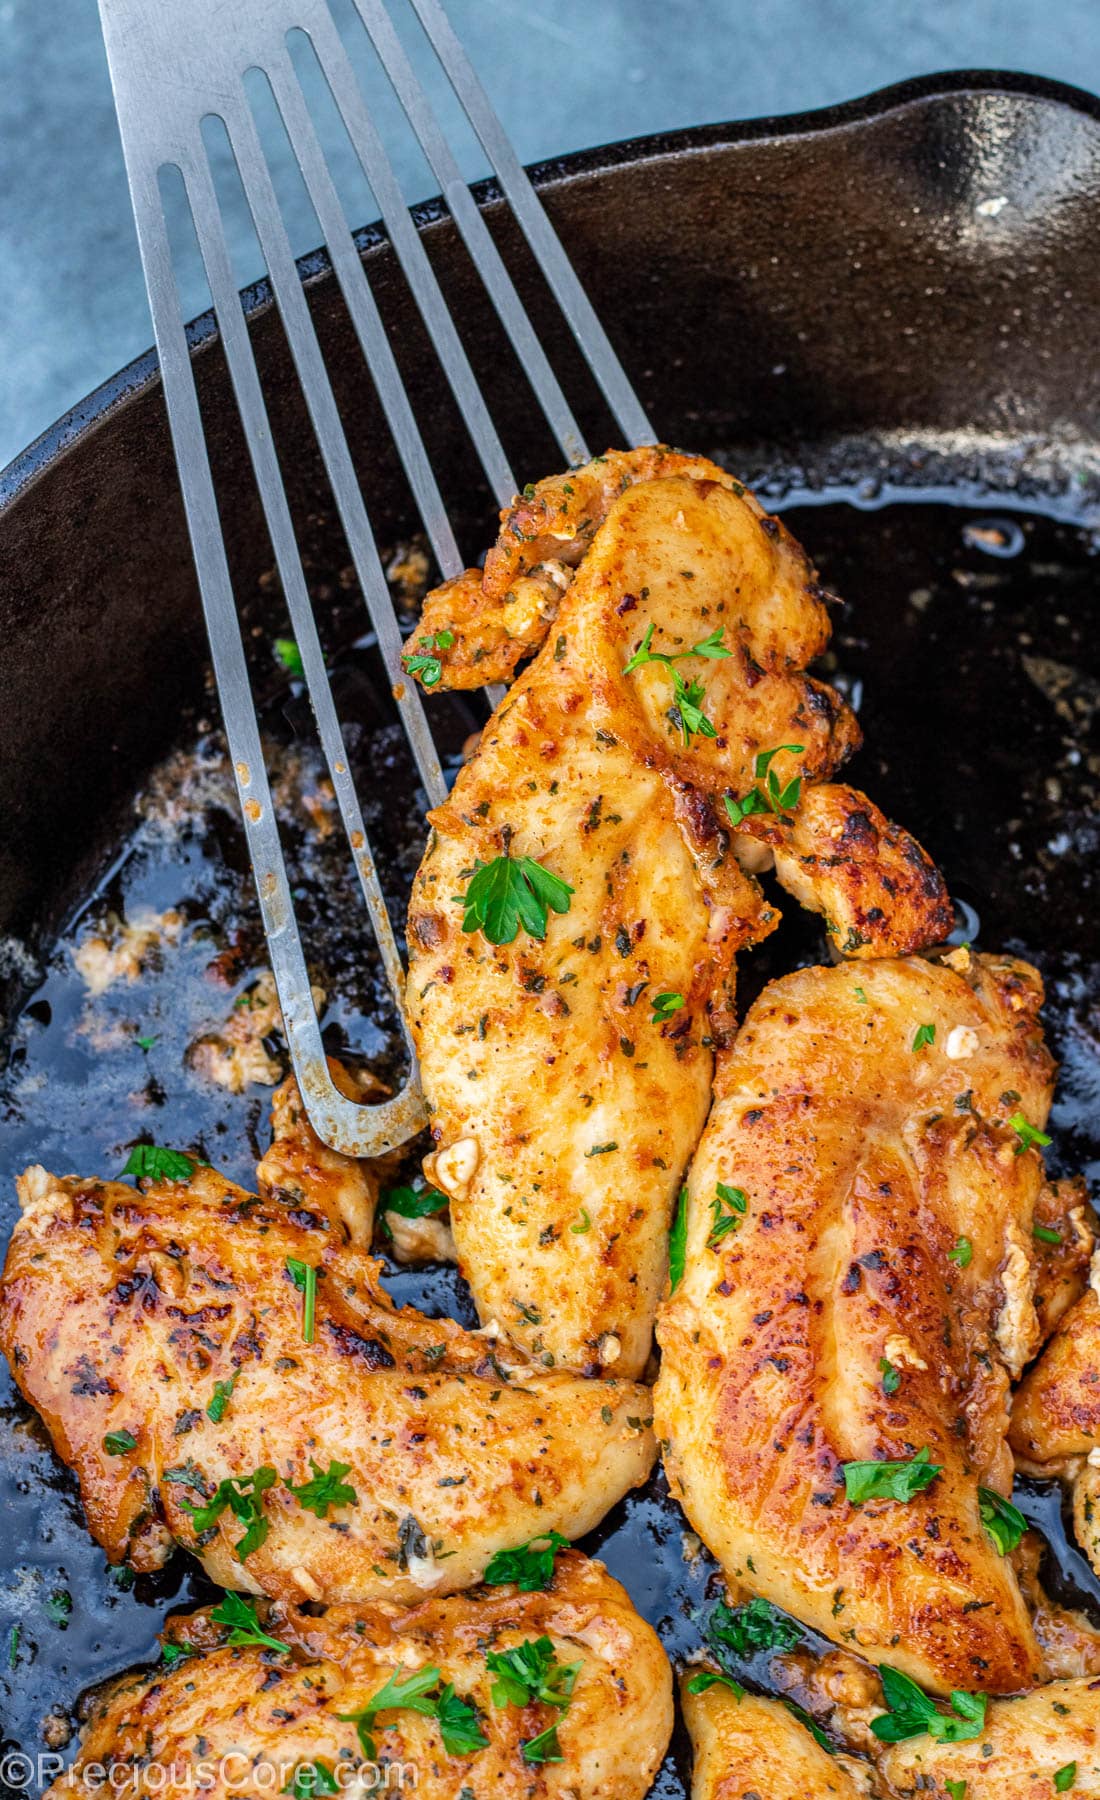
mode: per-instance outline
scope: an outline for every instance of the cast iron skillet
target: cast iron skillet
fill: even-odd
[[[1073,90],[1012,75],[967,74],[913,83],[823,114],[642,140],[544,166],[535,179],[652,416],[669,440],[721,455],[793,517],[829,585],[846,596],[826,670],[858,704],[868,741],[851,775],[919,835],[944,866],[971,938],[1034,956],[1049,982],[1049,1034],[1064,1063],[1051,1161],[1059,1173],[1096,1161],[1100,1094],[1095,719],[1100,709],[1092,524],[1100,515],[1100,388],[1090,351],[1100,337],[1100,103]],[[202,1084],[181,1062],[188,1036],[222,1012],[263,961],[239,827],[219,798],[171,830],[135,820],[134,797],[173,745],[213,747],[202,632],[153,359],[145,357],[75,410],[0,477],[0,971],[9,1004],[0,1233],[11,1226],[11,1175],[37,1156],[55,1169],[113,1174],[136,1136],[198,1144],[231,1175],[248,1179],[266,1096],[227,1096]],[[91,1682],[150,1655],[160,1618],[204,1589],[182,1556],[155,1582],[109,1575],[39,1429],[5,1388],[0,1423],[5,1569],[0,1575],[0,1685],[8,1741],[35,1757]],[[268,293],[248,295],[251,326],[365,797],[397,907],[416,859],[421,810],[354,590]],[[253,621],[256,681],[280,764],[308,745],[308,712],[269,656],[270,635],[285,628],[214,329],[207,317],[191,329],[235,578]],[[683,1523],[656,1476],[592,1540],[676,1652],[693,1649],[714,1576],[705,1556],[684,1562]],[[388,1022],[351,894],[333,860],[298,838],[292,847],[311,949],[329,986],[326,1037],[386,1061]],[[454,508],[461,543],[473,554],[489,540],[490,507],[380,232],[360,239]],[[381,541],[399,542],[414,523],[325,257],[302,265]],[[417,214],[523,481],[555,468],[446,216],[432,203]],[[183,910],[182,942],[161,968],[105,1002],[116,1036],[90,1037],[69,949],[90,918],[144,904]],[[612,438],[492,186],[478,192],[595,441]],[[1092,1605],[1100,1590],[1063,1536],[1059,1494],[1035,1483],[1021,1497],[1052,1543],[1051,1582]],[[743,971],[746,999],[775,968],[824,954],[815,925],[794,918]],[[394,1275],[395,1296],[469,1318],[469,1299],[453,1271]],[[477,718],[467,701],[435,702],[441,739],[454,754]],[[655,1791],[682,1795],[687,1764],[679,1742]]]

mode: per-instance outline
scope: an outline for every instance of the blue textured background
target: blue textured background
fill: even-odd
[[[638,133],[708,121],[798,111],[847,98],[918,73],[969,66],[1026,69],[1093,88],[1100,86],[1100,0],[797,0],[759,0],[755,7],[724,0],[451,0],[451,14],[525,161]],[[0,466],[80,396],[145,347],[150,335],[95,0],[0,0]],[[375,212],[334,137],[351,215],[360,223]],[[433,191],[431,177],[410,150],[397,159],[410,199]],[[295,250],[310,248],[318,236],[307,209],[290,197]],[[235,218],[233,235],[242,281],[260,272],[245,229]],[[190,311],[203,305],[202,282],[192,266],[183,280]],[[363,63],[368,91],[385,112],[387,101],[375,72]],[[462,163],[471,177],[484,172],[478,154],[468,145]],[[160,0],[186,12],[187,0]]]

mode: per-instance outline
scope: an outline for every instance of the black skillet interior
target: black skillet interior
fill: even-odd
[[[825,672],[849,692],[868,737],[851,777],[918,833],[946,870],[970,938],[1034,957],[1049,982],[1048,1030],[1063,1064],[1051,1157],[1058,1172],[1096,1165],[1100,1154],[1100,944],[1097,939],[1100,646],[1094,602],[1100,395],[1087,355],[1100,321],[1100,109],[1088,97],[1011,77],[962,77],[904,88],[815,119],[704,131],[581,157],[542,172],[546,200],[652,414],[667,437],[722,456],[783,509],[843,600]],[[0,623],[7,652],[0,723],[0,969],[12,992],[11,1054],[1,1082],[4,1233],[12,1217],[11,1176],[33,1159],[57,1169],[113,1174],[133,1138],[202,1144],[212,1161],[245,1180],[264,1133],[265,1092],[225,1095],[183,1065],[187,1041],[223,1014],[263,960],[241,834],[219,760],[197,612],[155,381],[146,363],[125,375],[9,470],[0,526]],[[0,1424],[0,1480],[5,1522],[0,1683],[5,1739],[33,1757],[65,1736],[81,1691],[150,1654],[163,1613],[204,1591],[182,1556],[155,1582],[108,1571],[41,1431],[5,1388]],[[418,855],[420,804],[295,394],[276,321],[259,291],[252,324],[308,555],[354,761],[397,908]],[[212,333],[200,321],[195,348],[239,590],[247,599],[257,689],[280,770],[292,786],[312,756],[307,707],[269,650],[284,624]],[[289,828],[296,889],[326,1000],[326,1036],[387,1063],[390,1021],[337,844],[302,828]],[[715,1582],[657,1476],[610,1517],[591,1541],[677,1653],[691,1650]],[[305,271],[381,538],[396,545],[413,526],[323,260]],[[70,949],[111,908],[131,918],[141,907],[182,913],[179,942],[136,983],[110,990],[91,1018]],[[523,480],[555,467],[491,329],[468,334]],[[439,460],[468,552],[488,541],[492,511],[438,398]],[[419,399],[431,392],[428,357],[381,240],[368,232],[363,246]],[[1051,1583],[1100,1607],[1100,1587],[1065,1538],[1059,1494],[1034,1484],[1021,1500],[1049,1536]],[[744,968],[745,999],[777,968],[824,953],[815,925],[794,917]],[[436,209],[424,208],[423,227],[462,320],[478,318],[472,272]],[[396,1298],[469,1318],[469,1299],[451,1270],[394,1274]],[[468,703],[439,699],[432,709],[452,757],[477,719]],[[577,369],[535,279],[529,280],[535,318],[573,376]],[[202,770],[180,798],[179,764],[153,765],[200,742]],[[655,1791],[683,1795],[687,1763],[679,1739]],[[510,226],[487,190],[489,218],[522,270]],[[591,405],[595,443],[612,436]]]

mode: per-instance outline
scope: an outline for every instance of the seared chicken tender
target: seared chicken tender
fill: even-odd
[[[733,954],[771,931],[777,918],[739,859],[769,862],[839,923],[842,945],[880,956],[943,938],[952,920],[942,881],[919,849],[863,798],[833,787],[797,822],[807,788],[830,774],[859,738],[854,719],[838,696],[801,672],[828,639],[828,620],[805,555],[777,522],[718,481],[672,476],[630,487],[613,501],[562,604],[553,634],[494,716],[447,802],[430,815],[432,834],[410,900],[408,1005],[436,1147],[424,1172],[450,1199],[453,1236],[483,1322],[496,1321],[526,1353],[590,1372],[641,1373],[650,1347],[653,1313],[664,1275],[669,1214],[709,1106],[713,1046],[729,1030]],[[490,941],[460,904],[477,872],[530,858],[569,887],[540,936],[521,929],[507,942]],[[763,815],[741,804],[746,830],[733,831],[724,796],[771,810],[769,783],[783,801],[775,844],[750,837]],[[646,645],[669,661],[628,662]]]
[[[500,532],[481,569],[469,569],[426,595],[420,623],[403,652],[411,672],[424,686],[463,689],[511,679],[517,663],[540,647],[575,573],[616,498],[632,485],[674,475],[718,484],[745,498],[746,505],[762,516],[764,510],[744,486],[710,460],[663,446],[644,446],[628,452],[610,450],[581,467],[531,485],[500,513]],[[428,670],[416,665],[416,657],[432,658]]]
[[[365,1220],[329,1167],[314,1184],[307,1158],[288,1187],[285,1137],[281,1181],[260,1199],[205,1166],[144,1189],[29,1170],[19,1183],[23,1213],[10,1242],[0,1294],[0,1341],[23,1395],[42,1415],[59,1453],[77,1472],[90,1530],[111,1556],[143,1572],[161,1567],[177,1543],[192,1550],[220,1585],[295,1600],[415,1599],[477,1582],[495,1552],[550,1533],[579,1537],[649,1471],[654,1455],[648,1389],[527,1367],[486,1337],[390,1304],[365,1245]]]
[[[772,983],[750,1011],[733,1049],[719,1059],[714,1107],[688,1181],[684,1273],[658,1320],[663,1359],[654,1400],[671,1489],[728,1575],[869,1660],[892,1662],[929,1690],[1012,1691],[1040,1678],[1042,1657],[1012,1568],[981,1524],[979,1487],[1007,1496],[1014,1472],[1006,1440],[1009,1386],[1037,1345],[1032,1220],[1043,1177],[1041,1159],[1009,1121],[1016,1117],[1037,1131],[1047,1118],[1054,1070],[1038,1024],[1042,984],[1026,963],[961,953],[945,964],[911,958],[805,970]],[[940,1471],[930,1483],[849,1502],[844,1467],[881,1461],[910,1465],[923,1457]]]
[[[1094,1678],[1052,1682],[1020,1697],[990,1703],[980,1736],[964,1743],[941,1743],[924,1734],[883,1749],[877,1764],[887,1785],[884,1791],[898,1800],[927,1800],[927,1795],[965,1794],[965,1800],[1035,1800],[1061,1792],[1072,1792],[1075,1799],[1100,1796],[1100,1684]]]
[[[739,1697],[721,1681],[696,1694],[689,1685],[700,1673],[693,1668],[681,1686],[681,1703],[693,1750],[692,1800],[746,1800],[753,1795],[765,1800],[858,1800],[880,1792],[869,1771],[846,1758],[838,1758],[821,1746],[781,1701],[746,1692]]]
[[[673,1723],[671,1672],[659,1641],[601,1565],[574,1554],[561,1557],[548,1591],[526,1593],[507,1587],[423,1602],[407,1611],[388,1604],[329,1607],[319,1619],[280,1605],[269,1608],[262,1627],[271,1643],[231,1643],[228,1631],[205,1612],[171,1621],[167,1638],[175,1653],[190,1652],[167,1668],[125,1677],[100,1698],[84,1731],[74,1770],[76,1782],[93,1782],[96,1763],[128,1773],[126,1791],[136,1796],[161,1794],[165,1768],[215,1800],[293,1792],[413,1791],[424,1800],[455,1800],[458,1793],[517,1800],[642,1800],[665,1753]],[[493,1694],[497,1679],[488,1660],[546,1641],[565,1703]],[[419,1709],[391,1707],[364,1721],[365,1747],[354,1722],[394,1675],[405,1684],[421,1670]],[[523,1750],[554,1726],[559,1760],[528,1761]],[[57,1800],[72,1791],[68,1773],[49,1792]]]
[[[1096,1292],[1100,1274],[1100,1252],[1094,1252],[1092,1282],[1069,1310],[1034,1368],[1030,1370],[1017,1392],[1013,1408],[1010,1440],[1019,1464],[1029,1472],[1045,1477],[1061,1477],[1071,1485],[1075,1534],[1094,1568],[1100,1571],[1100,1301]]]

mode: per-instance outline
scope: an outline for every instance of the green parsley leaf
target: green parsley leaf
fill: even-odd
[[[413,649],[402,653],[402,661],[407,672],[412,675],[419,675],[422,686],[427,689],[438,685],[442,677],[442,664],[438,656],[432,653],[436,651],[449,649],[454,644],[454,633],[447,629],[420,639]]]
[[[914,1053],[926,1046],[934,1045],[936,1034],[936,1027],[934,1023],[926,1023],[920,1025],[917,1029],[912,1042],[911,1048]]]
[[[285,1266],[296,1288],[304,1294],[303,1315],[303,1339],[308,1344],[314,1343],[316,1296],[318,1272],[316,1266],[288,1257]]]
[[[712,1649],[719,1654],[721,1646],[727,1646],[744,1659],[761,1650],[790,1650],[802,1640],[803,1632],[800,1626],[765,1599],[758,1596],[734,1609],[722,1601],[714,1608],[706,1628],[706,1637]]]
[[[159,1039],[160,1034],[152,1034],[154,1035],[136,1036],[134,1042],[143,1052],[148,1053]]]
[[[17,1663],[21,1631],[21,1625],[17,1623],[11,1627],[9,1638],[8,1657],[7,1665],[10,1670],[15,1668]]]
[[[1015,1152],[1016,1156],[1022,1154],[1028,1149],[1034,1147],[1046,1148],[1052,1141],[1049,1135],[1030,1124],[1021,1112],[1016,1112],[1007,1121],[1020,1140]]]
[[[62,1628],[67,1628],[67,1623],[72,1612],[73,1602],[70,1593],[63,1589],[57,1589],[47,1596],[44,1605],[46,1615],[50,1622]]]
[[[571,1233],[579,1235],[586,1234],[591,1228],[591,1223],[589,1215],[586,1209],[581,1208],[579,1215],[579,1222],[575,1223],[570,1226]]]
[[[716,729],[702,708],[705,688],[699,679],[686,683],[675,665],[689,656],[698,655],[711,660],[729,657],[733,653],[722,644],[723,631],[719,627],[705,639],[681,652],[669,654],[651,650],[654,628],[652,622],[647,628],[639,647],[623,668],[627,676],[646,663],[661,663],[667,668],[673,687],[674,710],[682,731],[684,744],[689,745],[693,734],[712,739],[716,736]]]
[[[131,1175],[139,1179],[180,1181],[188,1179],[195,1173],[196,1161],[186,1154],[156,1145],[138,1144],[133,1147],[122,1171],[122,1176]]]
[[[883,1664],[879,1670],[888,1711],[871,1720],[871,1729],[881,1742],[895,1743],[926,1733],[938,1741],[950,1743],[970,1741],[979,1737],[984,1729],[987,1700],[984,1694],[972,1695],[960,1690],[952,1691],[950,1699],[954,1716],[940,1712],[937,1706],[908,1676]]]
[[[885,1395],[894,1395],[900,1386],[901,1376],[900,1372],[885,1356],[880,1359],[878,1367],[882,1375],[882,1388]]]
[[[274,639],[273,648],[277,659],[288,673],[297,678],[304,678],[304,668],[299,647],[294,639],[282,637]]]
[[[198,1653],[189,1646],[169,1642],[162,1645],[162,1666],[167,1669],[173,1668]]]
[[[238,1378],[239,1370],[228,1379],[215,1381],[213,1395],[206,1408],[207,1417],[214,1423],[220,1423],[222,1419]]]
[[[862,986],[856,986],[854,989],[855,998],[859,1004],[864,1005],[869,1004],[868,998]]]
[[[961,1269],[967,1268],[972,1260],[973,1250],[971,1240],[964,1236],[959,1236],[953,1247],[948,1253],[948,1260],[952,1261]]]
[[[136,1448],[137,1440],[129,1430],[124,1429],[107,1433],[103,1440],[103,1446],[108,1455],[115,1456],[127,1454]]]
[[[534,1738],[523,1742],[522,1747],[523,1760],[529,1764],[543,1764],[551,1762],[560,1762],[564,1760],[557,1735],[557,1724],[556,1722]]]
[[[329,1509],[358,1503],[356,1490],[342,1479],[350,1472],[351,1465],[332,1460],[327,1471],[323,1472],[311,1455],[310,1464],[313,1474],[311,1479],[299,1485],[287,1482],[286,1486],[298,1500],[303,1509],[311,1512],[319,1519],[324,1519]]]
[[[950,1800],[964,1800],[968,1784],[966,1780],[955,1780],[945,1777],[945,1787]]]
[[[480,929],[487,940],[496,946],[513,943],[520,926],[531,938],[541,941],[545,938],[549,910],[561,915],[569,912],[574,888],[530,857],[514,858],[507,854],[496,857],[490,864],[477,863],[464,895],[455,898],[465,907],[462,929],[471,933]]]
[[[365,1759],[376,1761],[377,1749],[372,1730],[377,1715],[383,1711],[410,1710],[428,1716],[435,1716],[437,1700],[432,1693],[442,1678],[438,1667],[428,1665],[412,1672],[396,1669],[383,1686],[358,1712],[337,1715],[343,1722],[354,1722]]]
[[[801,776],[793,777],[787,784],[781,784],[771,765],[774,758],[783,751],[793,754],[804,754],[804,745],[786,744],[758,753],[754,760],[754,772],[758,784],[763,780],[764,786],[758,785],[738,799],[728,794],[723,797],[726,811],[732,825],[738,827],[747,816],[768,811],[775,814],[792,811],[799,803],[801,791]]]
[[[515,1583],[521,1592],[533,1592],[545,1589],[553,1578],[555,1554],[569,1547],[569,1540],[553,1530],[513,1549],[496,1552],[490,1561],[482,1578],[487,1585]]]
[[[1077,1769],[1076,1760],[1064,1765],[1055,1772],[1053,1779],[1054,1792],[1061,1793],[1072,1790],[1075,1785]]]
[[[402,1217],[414,1219],[433,1215],[445,1209],[450,1204],[447,1196],[430,1187],[399,1186],[381,1193],[382,1210],[392,1212]]]
[[[198,1508],[185,1499],[180,1503],[192,1516],[194,1529],[199,1536],[217,1523],[223,1511],[227,1509],[247,1528],[235,1546],[236,1557],[243,1563],[250,1554],[261,1546],[269,1533],[270,1523],[262,1514],[262,1495],[275,1484],[277,1478],[275,1469],[265,1464],[250,1475],[239,1478],[227,1478],[221,1481],[210,1500]]]
[[[1046,1244],[1054,1245],[1062,1243],[1062,1235],[1060,1231],[1035,1223],[1032,1228],[1033,1236],[1036,1240]]]
[[[480,1729],[476,1709],[469,1701],[458,1696],[452,1683],[447,1683],[440,1691],[436,1704],[436,1715],[445,1751],[452,1756],[467,1756],[488,1745],[489,1739]]]
[[[854,1461],[840,1465],[844,1479],[847,1499],[853,1504],[860,1504],[869,1499],[888,1498],[907,1503],[942,1473],[942,1466],[931,1463],[928,1449],[924,1449],[911,1461]]]
[[[722,1183],[716,1183],[716,1198],[710,1204],[714,1220],[707,1238],[707,1248],[715,1248],[725,1236],[737,1229],[747,1209],[747,1197],[742,1189]]]
[[[997,1493],[984,1487],[979,1487],[979,1504],[982,1524],[1002,1555],[1008,1555],[1017,1546],[1028,1527],[1027,1519],[1013,1504]]]
[[[337,1794],[341,1789],[331,1769],[321,1760],[299,1762],[290,1781],[281,1792],[292,1796],[294,1800],[312,1800],[312,1796]]]
[[[735,1697],[739,1700],[744,1696],[745,1688],[735,1678],[722,1671],[705,1669],[690,1678],[687,1684],[688,1693],[697,1694],[705,1692],[712,1687],[720,1684],[725,1686],[734,1693]]]
[[[675,1292],[683,1277],[686,1266],[687,1214],[688,1188],[685,1184],[680,1191],[677,1206],[670,1233],[669,1246],[669,1266],[670,1294]]]
[[[576,1678],[582,1666],[580,1661],[566,1665],[557,1661],[552,1640],[544,1635],[537,1639],[528,1639],[509,1651],[486,1653],[486,1668],[497,1677],[490,1692],[495,1707],[511,1705],[522,1707],[536,1701],[565,1710],[569,1705]]]
[[[650,1004],[652,1009],[650,1022],[655,1024],[660,1023],[667,1019],[674,1013],[684,1007],[685,1001],[683,995],[677,992],[665,992],[652,996]]]
[[[210,1614],[211,1620],[227,1628],[226,1643],[231,1646],[242,1645],[255,1645],[289,1655],[291,1650],[285,1643],[263,1631],[258,1621],[255,1603],[232,1591],[225,1593],[221,1602]]]

